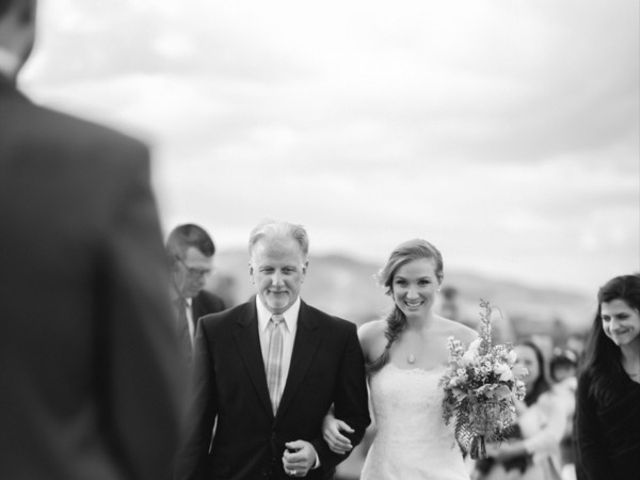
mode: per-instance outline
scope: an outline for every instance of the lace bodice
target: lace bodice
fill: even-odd
[[[442,402],[444,393],[438,383],[445,370],[445,366],[427,370],[417,368],[409,369],[402,369],[390,363],[369,378],[369,382],[372,406],[377,429],[373,444],[369,450],[361,476],[361,480],[469,480],[468,471],[454,438],[452,425],[446,426],[442,418]]]

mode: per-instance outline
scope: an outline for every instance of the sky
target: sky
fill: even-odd
[[[153,148],[153,179],[165,231],[182,222],[198,222],[210,231],[220,251],[244,246],[251,228],[265,217],[305,224],[310,234],[312,254],[343,253],[382,264],[395,245],[410,238],[425,237],[443,251],[445,266],[540,286],[577,290],[591,294],[610,277],[640,270],[640,2],[624,0],[395,0],[254,1],[174,0],[41,0],[37,49],[19,78],[21,87],[38,102],[99,121],[145,139]]]

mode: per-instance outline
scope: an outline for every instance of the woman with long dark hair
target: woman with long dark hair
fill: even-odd
[[[593,321],[585,353],[584,363],[578,382],[576,416],[577,470],[585,480],[620,480],[640,477],[640,274],[617,276],[600,288],[597,296],[598,304],[597,313]]]

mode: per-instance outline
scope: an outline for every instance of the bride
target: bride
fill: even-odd
[[[361,326],[358,333],[367,364],[370,398],[373,409],[376,431],[373,443],[368,452],[361,475],[361,480],[430,480],[469,480],[469,475],[460,450],[455,441],[452,425],[446,426],[442,418],[443,389],[438,384],[448,362],[447,340],[451,335],[468,345],[477,336],[476,332],[466,326],[433,314],[432,307],[443,278],[443,261],[440,252],[426,240],[414,239],[403,243],[394,250],[379,275],[379,280],[396,305],[385,320],[372,321]],[[330,413],[325,418],[322,434],[332,450],[339,454],[351,450],[351,443],[340,431],[351,431],[350,426]]]

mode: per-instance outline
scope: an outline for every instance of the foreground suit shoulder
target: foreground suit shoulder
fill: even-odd
[[[19,140],[19,131],[33,139],[40,137],[45,140],[48,138],[53,142],[57,141],[71,147],[85,143],[92,143],[93,145],[102,138],[118,143],[145,146],[142,142],[119,131],[97,123],[57,110],[38,105],[27,98],[18,91],[9,87],[0,85],[0,98],[4,107],[0,112],[0,119],[6,134]],[[41,128],[46,125],[46,129]],[[113,161],[118,161],[114,157]]]
[[[16,91],[8,90],[0,90],[0,137],[1,159],[12,178],[14,190],[6,195],[20,198],[19,188],[28,189],[34,204],[40,201],[45,205],[41,211],[44,218],[31,218],[30,222],[42,220],[45,225],[51,223],[48,213],[58,207],[62,213],[73,214],[91,212],[91,219],[86,226],[103,228],[135,194],[136,198],[152,197],[149,184],[149,151],[145,144],[136,139],[106,127],[57,111],[35,105]],[[85,229],[78,234],[102,234],[99,230]],[[155,211],[148,211],[144,214],[158,215]],[[38,212],[26,211],[26,216]],[[151,208],[156,209],[152,201]]]
[[[5,387],[0,422],[5,433],[0,441],[0,478],[45,478],[71,480],[90,478],[117,479],[123,474],[132,479],[160,478],[166,471],[178,437],[182,395],[180,358],[167,298],[168,279],[160,229],[149,179],[148,150],[143,143],[104,127],[35,105],[7,86],[0,87],[0,213],[4,226],[0,241],[0,285],[0,314],[6,324],[0,339],[0,351],[13,367],[0,371],[0,383]],[[33,278],[37,279],[38,301],[33,302]]]

